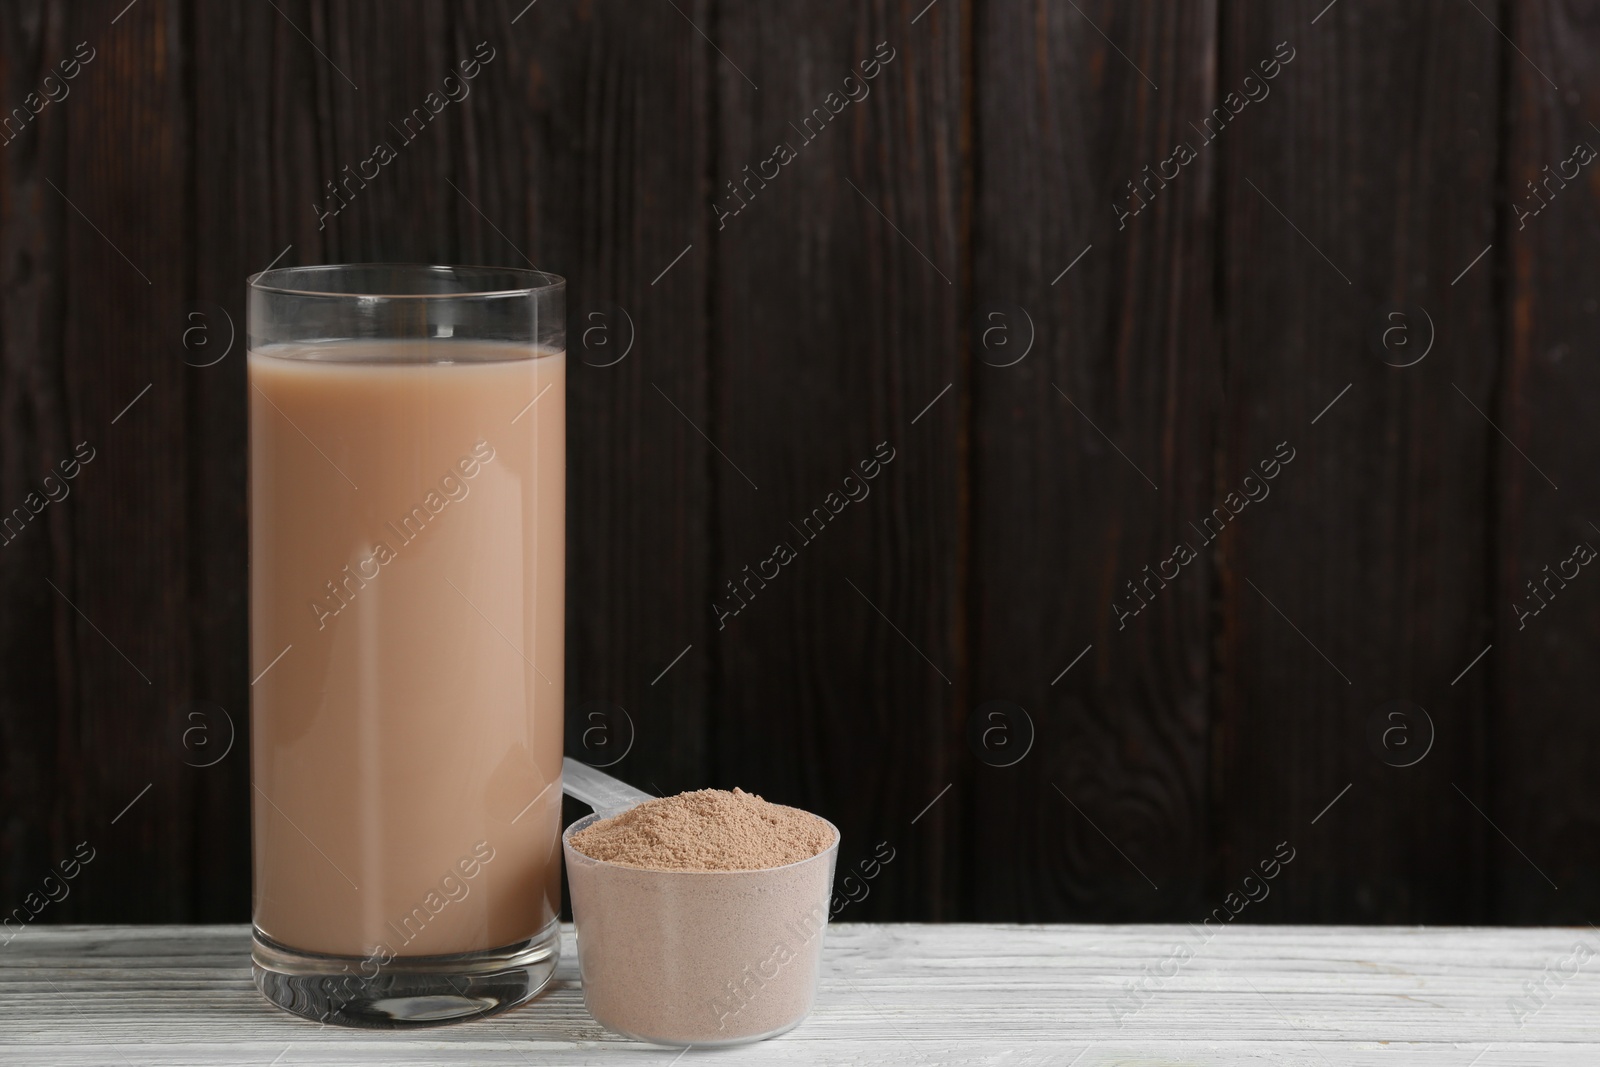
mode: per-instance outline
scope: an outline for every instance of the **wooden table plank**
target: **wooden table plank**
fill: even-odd
[[[1406,1052],[1443,1066],[1591,1063],[1600,1052],[1600,1031],[1593,1023],[1592,969],[1600,957],[1600,936],[1589,930],[1255,926],[1221,929],[1205,944],[1191,926],[1049,926],[840,924],[829,930],[822,985],[814,1015],[788,1036],[723,1055],[743,1063],[1012,1064],[1379,1064]],[[38,1064],[392,1063],[415,1064],[671,1063],[679,1055],[609,1035],[583,1009],[570,927],[552,991],[529,1006],[483,1022],[408,1033],[356,1031],[314,1025],[272,1008],[253,990],[247,963],[247,927],[90,927],[28,928],[0,952],[0,1060]],[[1525,982],[1548,991],[1521,1019],[1512,1002],[1527,998]],[[1143,975],[1148,993],[1135,1011],[1127,989]],[[1169,967],[1180,944],[1194,955]]]

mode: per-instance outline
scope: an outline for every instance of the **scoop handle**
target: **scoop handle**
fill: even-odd
[[[651,795],[599,770],[568,757],[563,758],[563,792],[585,804],[598,814],[610,814],[622,811],[654,798]]]

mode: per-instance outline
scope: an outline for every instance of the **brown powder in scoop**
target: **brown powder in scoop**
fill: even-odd
[[[817,855],[833,845],[834,831],[822,820],[803,810],[769,803],[757,795],[735,790],[704,789],[647,801],[612,818],[601,820],[570,837],[571,846],[593,859],[644,869],[695,871],[758,870],[788,865]]]

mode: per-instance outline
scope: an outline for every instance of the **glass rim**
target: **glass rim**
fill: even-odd
[[[536,269],[483,265],[454,265],[405,262],[364,262],[360,263],[317,264],[267,269],[246,277],[249,289],[280,295],[309,298],[407,300],[427,301],[521,297],[565,289],[565,277]],[[372,269],[411,273],[420,276],[454,275],[473,272],[523,280],[528,284],[451,292],[385,292],[341,291],[290,284],[297,277],[309,277],[314,271],[347,274],[362,269]]]

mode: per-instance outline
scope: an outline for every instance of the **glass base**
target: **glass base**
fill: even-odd
[[[500,948],[458,954],[394,959],[376,970],[371,959],[304,952],[278,943],[253,929],[252,966],[256,986],[269,1001],[290,1012],[315,1021],[345,1026],[390,1029],[436,1025],[494,1014],[530,1000],[550,981],[560,956],[559,925],[554,923],[535,938]]]

